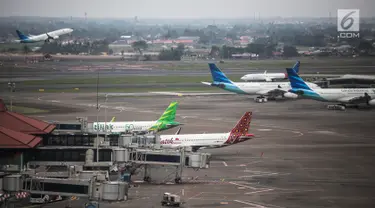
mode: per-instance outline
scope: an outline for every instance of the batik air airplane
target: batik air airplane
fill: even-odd
[[[178,106],[178,102],[172,102],[164,112],[160,118],[155,121],[144,121],[114,122],[115,118],[113,116],[112,121],[108,122],[94,122],[93,126],[95,131],[96,130],[105,132],[107,126],[107,132],[114,133],[138,132],[150,132],[152,131],[157,132],[172,128],[181,125],[181,123],[175,121],[176,110]]]
[[[196,134],[181,134],[169,135],[160,135],[160,143],[162,147],[167,148],[191,147],[194,152],[200,149],[215,148],[219,148],[242,142],[250,139],[255,135],[247,133],[250,127],[251,118],[252,116],[252,112],[246,112],[239,121],[236,125],[230,132],[226,133],[218,133]]]
[[[293,99],[298,98],[298,95],[290,92],[287,90],[291,89],[289,82],[234,82],[227,78],[225,74],[213,63],[209,63],[209,67],[212,75],[213,83],[201,82],[206,85],[218,87],[228,91],[233,92],[238,94],[255,95],[259,95],[255,99],[256,102],[267,102],[267,98],[270,99],[274,99],[279,96]],[[314,88],[312,89],[320,88],[319,86],[313,83],[307,83],[309,87]],[[298,70],[300,63],[299,61],[293,66],[293,70]]]
[[[68,34],[74,31],[70,28],[63,28],[65,29],[61,29],[49,32],[43,34],[35,35],[25,35],[21,32],[18,30],[16,30],[19,40],[14,41],[16,42],[23,43],[32,43],[44,41],[45,42],[50,42],[51,40],[55,40],[59,38],[61,35]]]
[[[298,75],[295,71],[291,69],[287,69],[288,76],[292,87],[289,91],[293,93],[297,94],[303,97],[315,100],[326,102],[335,102],[340,103],[341,109],[345,109],[346,104],[355,105],[366,104],[370,106],[375,106],[375,88],[346,88],[324,89],[313,89],[301,78]]]

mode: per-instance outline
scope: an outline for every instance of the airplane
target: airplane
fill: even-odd
[[[201,82],[206,85],[218,87],[228,91],[233,92],[239,94],[254,95],[258,95],[254,100],[259,103],[266,102],[270,99],[274,99],[279,96],[294,99],[298,98],[298,95],[287,91],[291,88],[289,82],[234,82],[227,78],[225,74],[213,63],[209,63],[210,70],[212,75],[213,83],[205,82]],[[313,83],[308,83],[309,86],[313,88],[320,88],[319,86]],[[294,69],[298,68],[300,64],[295,64]]]
[[[347,105],[355,105],[366,104],[370,106],[375,106],[375,88],[346,88],[324,89],[313,89],[304,82],[302,78],[301,79],[298,75],[293,69],[288,68],[286,69],[292,88],[288,91],[294,93],[306,98],[326,102],[337,102],[341,104],[335,105],[329,105],[327,109],[339,109],[344,110]]]
[[[193,152],[195,152],[200,149],[219,148],[235,144],[251,139],[254,135],[248,133],[252,116],[252,112],[246,112],[231,131],[226,133],[189,134],[179,134],[179,130],[175,135],[160,135],[160,143],[162,148],[168,148],[191,147]]]
[[[15,42],[22,43],[32,43],[44,41],[45,42],[50,42],[51,40],[55,40],[59,38],[59,36],[73,32],[73,29],[69,28],[63,28],[65,29],[61,29],[49,32],[43,34],[35,35],[27,35],[29,36],[24,35],[21,31],[17,30],[16,31],[19,38],[20,39],[15,41]]]
[[[157,132],[172,128],[183,124],[175,121],[176,110],[178,106],[178,102],[172,102],[157,121],[144,121],[114,122],[115,118],[114,116],[110,122],[94,122],[93,124],[94,130],[105,131],[107,130],[111,133],[121,133],[132,132],[145,133],[153,131]]]
[[[272,82],[276,80],[277,79],[287,79],[288,77],[287,73],[267,73],[267,69],[264,73],[251,74],[247,74],[240,78],[241,80],[248,81],[261,81]],[[299,73],[299,68],[300,62],[298,61],[293,68],[296,70],[296,73]]]

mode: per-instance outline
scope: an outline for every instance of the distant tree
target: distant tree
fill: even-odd
[[[210,55],[211,57],[215,57],[220,56],[220,48],[217,46],[212,46],[211,48]]]
[[[293,57],[298,56],[298,52],[295,46],[289,46],[285,45],[283,49],[284,52],[283,53],[284,56],[287,57]]]
[[[146,50],[148,47],[147,43],[145,41],[141,40],[142,41],[137,41],[132,43],[132,45],[133,49],[139,52],[141,56],[142,54],[142,50]]]
[[[359,52],[363,51],[364,54],[368,54],[373,48],[372,43],[368,41],[364,40],[361,40],[359,43],[357,48]]]
[[[264,44],[256,43],[252,43],[248,44],[245,50],[250,53],[259,54],[257,55],[262,54],[263,54],[265,50],[265,46]]]

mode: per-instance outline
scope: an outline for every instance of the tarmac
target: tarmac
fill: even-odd
[[[106,116],[109,121],[114,115],[118,121],[145,120],[154,120],[158,118],[171,101],[179,101],[176,120],[183,123],[181,134],[190,133],[217,133],[230,131],[246,111],[253,111],[253,116],[249,133],[255,134],[255,138],[242,143],[219,149],[201,150],[212,154],[210,169],[197,171],[190,169],[184,169],[182,184],[166,183],[168,170],[164,168],[152,168],[152,184],[140,183],[129,190],[129,201],[117,203],[102,203],[100,207],[159,207],[163,192],[180,194],[185,202],[184,207],[226,207],[230,208],[245,207],[263,208],[310,207],[375,207],[375,190],[374,167],[375,146],[374,133],[375,109],[348,109],[344,111],[327,110],[325,103],[308,100],[279,100],[266,103],[255,103],[253,99],[247,96],[235,95],[179,95],[163,93],[157,96],[129,96],[125,95],[109,97],[106,104],[102,95],[99,100],[101,107],[98,118],[103,122]],[[75,121],[76,116],[87,116],[90,122],[96,121],[97,112],[96,107],[97,102],[95,93],[61,93],[57,94],[37,93],[17,93],[14,103],[32,103],[40,108],[53,109],[47,114],[33,115],[37,118],[52,121]],[[58,202],[44,207],[63,207],[67,202]],[[72,208],[83,204],[82,200],[72,201]],[[160,133],[162,134],[176,133],[177,127]],[[142,180],[141,171],[133,180]]]

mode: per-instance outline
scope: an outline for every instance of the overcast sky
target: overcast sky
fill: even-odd
[[[330,12],[333,18],[337,13],[337,9],[342,8],[350,9],[353,8],[360,9],[360,15],[363,17],[375,16],[375,0],[0,0],[0,16],[38,16],[61,17],[83,17],[86,11],[88,18],[93,17],[117,18],[138,16],[140,18],[231,18],[254,17],[254,12],[257,17],[273,17],[277,16],[288,17],[328,17]]]

